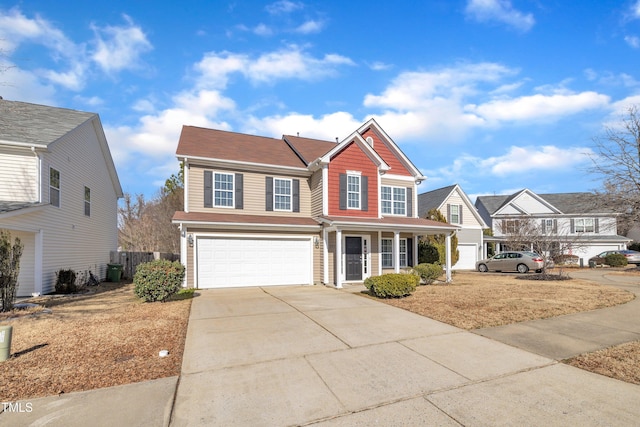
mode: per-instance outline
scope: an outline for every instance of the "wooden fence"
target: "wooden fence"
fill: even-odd
[[[123,268],[122,278],[126,278],[131,279],[135,273],[138,265],[140,264],[158,259],[166,259],[172,261],[180,260],[179,254],[155,252],[124,252],[112,251],[110,254],[110,264],[121,264]]]

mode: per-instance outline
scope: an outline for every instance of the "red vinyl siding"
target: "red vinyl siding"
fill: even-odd
[[[370,129],[368,129],[361,135],[365,140],[369,136],[373,138],[374,142],[373,148],[377,153],[391,168],[391,169],[388,173],[396,175],[412,176],[400,160],[388,147],[384,141],[380,138],[378,134]]]
[[[330,216],[369,217],[378,218],[378,170],[376,166],[357,144],[352,142],[348,146],[333,157],[330,162],[328,170],[329,177],[328,188],[329,207],[328,212]],[[359,171],[363,176],[368,176],[368,210],[366,211],[351,209],[339,210],[339,176],[348,171]]]

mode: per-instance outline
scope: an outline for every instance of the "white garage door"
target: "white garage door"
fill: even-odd
[[[471,270],[475,269],[476,257],[477,249],[477,245],[473,244],[469,245],[458,244],[459,258],[458,262],[451,269],[458,270]]]
[[[246,238],[198,237],[197,242],[197,287],[204,288],[307,284],[312,284],[312,265],[311,238]]]

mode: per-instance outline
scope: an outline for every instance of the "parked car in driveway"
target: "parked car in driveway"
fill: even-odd
[[[621,254],[625,256],[628,264],[640,265],[640,252],[631,250],[613,250],[611,251],[605,251],[589,259],[589,265],[606,265],[606,256],[613,254]]]
[[[501,272],[504,271],[516,271],[520,273],[527,273],[530,269],[540,273],[544,266],[544,260],[542,256],[534,252],[522,251],[509,251],[497,254],[490,258],[481,260],[476,263],[476,270],[480,272],[495,271]]]

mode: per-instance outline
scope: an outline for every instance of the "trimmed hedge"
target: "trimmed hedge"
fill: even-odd
[[[610,254],[605,257],[605,263],[610,266],[613,267],[623,267],[627,265],[628,263],[626,257],[622,254]]]
[[[441,265],[438,264],[422,263],[413,267],[414,273],[418,275],[426,285],[430,285],[438,278],[443,274],[443,270]]]
[[[166,260],[157,260],[145,263],[139,265],[133,278],[135,295],[147,302],[165,301],[181,289],[183,280],[185,275],[185,267],[178,261],[173,262]]]
[[[420,280],[419,276],[414,274],[400,273],[391,273],[367,278],[364,282],[365,287],[373,294],[380,298],[397,298],[407,296],[414,292]]]

